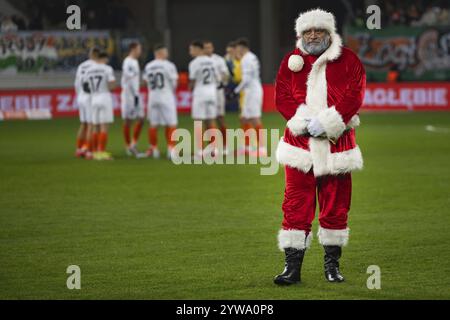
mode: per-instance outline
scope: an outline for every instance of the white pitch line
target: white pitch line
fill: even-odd
[[[425,125],[425,130],[430,132],[445,133],[450,133],[450,128],[438,127],[436,127],[432,125],[427,125],[426,127]]]

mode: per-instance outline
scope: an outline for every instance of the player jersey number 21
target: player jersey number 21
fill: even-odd
[[[205,68],[203,69],[202,70],[203,80],[203,84],[206,85],[208,85],[212,83],[212,78],[214,74],[214,72],[213,68]]]

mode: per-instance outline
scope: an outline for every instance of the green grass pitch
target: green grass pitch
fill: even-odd
[[[354,174],[353,200],[350,215],[351,242],[343,251],[342,270],[347,282],[339,284],[327,283],[323,276],[323,250],[315,239],[305,258],[301,285],[277,288],[272,282],[273,276],[282,270],[283,254],[277,250],[276,234],[280,226],[284,176],[282,168],[274,176],[260,176],[260,165],[174,165],[167,160],[131,159],[124,155],[119,119],[113,127],[109,147],[116,159],[110,162],[85,161],[74,158],[74,140],[78,124],[76,119],[0,122],[0,299],[391,299],[450,299],[450,113],[407,113],[373,114],[364,113],[357,135],[365,160],[365,170]],[[371,264],[381,267],[381,290],[370,290],[366,287],[367,269]],[[81,290],[68,290],[66,268],[73,264],[81,267]],[[284,129],[284,122],[278,114],[265,114],[266,127]],[[227,118],[231,128],[238,125],[237,114],[229,114]],[[180,116],[180,127],[191,127],[191,120],[186,116]],[[425,131],[427,124],[446,129],[436,132]],[[142,135],[140,148],[146,147],[146,135]],[[312,230],[317,232],[317,219]]]

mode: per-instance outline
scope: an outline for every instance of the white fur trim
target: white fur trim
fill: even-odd
[[[363,166],[363,158],[359,147],[357,146],[354,148],[346,151],[335,153],[330,153],[328,160],[328,166],[330,173],[334,175],[346,173],[354,171],[362,170]]]
[[[304,31],[313,28],[318,28],[327,30],[330,33],[335,33],[336,29],[335,18],[333,14],[318,8],[316,9],[310,10],[300,14],[296,21],[295,29],[297,36],[301,36]]]
[[[347,128],[349,129],[351,128],[355,128],[359,126],[360,126],[360,119],[359,115],[355,114],[350,120],[347,124]]]
[[[307,126],[309,122],[306,120],[312,118],[311,111],[305,104],[301,104],[297,109],[295,115],[287,122],[287,126],[290,130],[294,136],[302,135],[303,134],[307,133]]]
[[[319,243],[326,246],[330,245],[341,246],[346,246],[348,242],[349,236],[349,228],[338,230],[328,229],[320,227],[319,227],[317,235],[318,237]]]
[[[313,165],[313,172],[316,177],[326,175],[330,173],[328,165],[329,154],[331,153],[330,148],[330,144],[328,140],[321,138],[317,138],[309,137],[309,147]]]
[[[298,72],[303,68],[304,62],[303,58],[299,55],[291,55],[288,60],[288,67],[291,71],[296,72]]]
[[[310,151],[291,145],[285,142],[283,136],[278,145],[276,152],[276,158],[279,163],[299,170],[305,173],[309,172],[313,167],[313,172],[316,177],[327,175],[335,175],[347,173],[363,169],[363,159],[359,146],[349,150],[341,152],[331,153],[329,141],[325,139],[309,137],[309,147]]]
[[[285,230],[281,229],[278,234],[278,248],[282,251],[287,248],[293,248],[301,250],[305,249],[310,247],[312,240],[313,235],[311,231],[306,238],[306,234],[304,230]]]
[[[317,177],[330,174],[335,175],[347,173],[354,171],[362,170],[363,166],[363,160],[361,152],[358,146],[352,149],[346,151],[331,153],[330,146],[330,142],[325,139],[315,138],[309,138],[309,147],[313,165],[313,171],[315,176]]]
[[[293,135],[296,136],[301,135],[307,133],[307,129],[308,121],[305,119],[310,119],[315,116],[314,110],[310,108],[305,104],[301,104],[297,109],[297,110],[293,117],[287,122],[287,126],[290,130]],[[357,128],[360,124],[360,118],[356,113],[347,124],[346,129]]]
[[[340,137],[346,128],[346,125],[343,120],[341,116],[334,106],[320,112],[317,117],[317,119],[320,123],[324,129],[327,136],[328,137],[335,140]]]
[[[312,161],[310,153],[306,150],[291,145],[285,142],[283,136],[279,141],[276,153],[276,158],[279,163],[299,170],[306,173],[309,172],[312,166]]]
[[[361,170],[364,164],[362,154],[358,146],[352,149],[346,151],[331,153],[330,144],[327,139],[315,138],[309,138],[309,151],[286,143],[283,136],[278,144],[276,155],[277,163],[297,169],[307,174],[313,167],[314,176],[318,177],[330,174],[335,175]]]
[[[342,40],[338,34],[331,34],[331,43],[328,49],[323,52],[313,64],[310,72],[308,75],[307,83],[306,104],[311,110],[314,115],[327,108],[328,108],[327,99],[327,89],[326,70],[327,62],[337,59],[341,54]],[[297,42],[297,47],[299,47],[301,51],[306,52],[301,44],[301,38]]]

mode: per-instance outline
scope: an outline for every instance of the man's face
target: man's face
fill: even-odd
[[[214,47],[212,43],[205,43],[204,46],[204,51],[206,55],[212,55],[214,52]]]
[[[160,49],[161,58],[164,59],[168,59],[169,55],[168,50],[167,48],[164,48]]]
[[[190,45],[189,48],[189,53],[191,56],[192,57],[197,57],[199,54],[201,49],[199,47]]]
[[[236,48],[236,54],[238,58],[242,57],[245,53],[245,49],[246,49],[245,47],[241,45],[237,45]]]
[[[303,46],[307,52],[313,55],[319,55],[325,51],[329,47],[330,43],[330,35],[326,30],[322,29],[316,29],[312,28],[304,31],[302,35],[302,42]]]
[[[140,57],[142,53],[142,47],[141,45],[137,45],[133,50],[133,55],[136,59]]]
[[[235,58],[236,53],[234,52],[237,50],[233,47],[227,47],[226,50],[227,54],[232,58]]]

